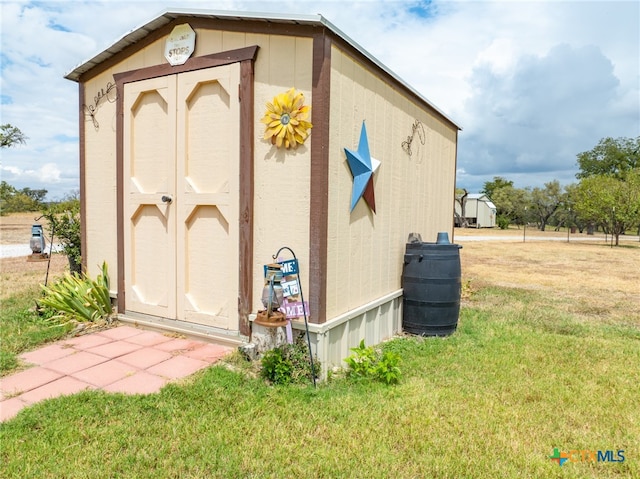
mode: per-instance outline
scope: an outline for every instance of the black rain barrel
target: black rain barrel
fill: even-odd
[[[462,246],[449,243],[447,233],[439,233],[437,243],[407,243],[402,277],[403,295],[403,330],[408,333],[425,336],[448,336],[456,330],[459,316],[461,291],[461,268],[459,251]]]

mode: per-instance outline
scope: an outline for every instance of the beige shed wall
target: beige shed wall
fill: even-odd
[[[409,233],[416,232],[422,235],[423,241],[434,242],[439,231],[447,231],[452,238],[452,228],[457,128],[415,103],[338,48],[332,47],[331,93],[327,286],[327,319],[333,318],[392,292],[400,289],[405,244]],[[377,215],[371,211],[362,198],[351,213],[349,212],[353,181],[343,148],[357,150],[363,120],[365,120],[371,156],[379,160],[381,165],[374,178]],[[412,133],[412,127],[417,119],[424,125],[424,145],[416,132],[413,140],[411,157],[403,150],[402,144]]]
[[[311,105],[312,73],[312,39],[291,36],[205,30],[197,30],[196,55],[204,55],[254,45],[259,46],[254,68],[254,242],[253,257],[254,261],[253,312],[263,309],[260,299],[264,284],[262,276],[263,265],[273,261],[272,256],[283,246],[288,246],[295,252],[300,264],[303,292],[308,291],[309,237],[310,142],[291,150],[279,149],[263,138],[265,125],[260,122],[266,111],[266,103],[272,101],[275,96],[293,87],[305,94],[306,104]],[[282,252],[283,259],[291,258],[288,252]]]
[[[279,150],[263,139],[264,128],[260,120],[264,114],[266,102],[272,101],[273,97],[293,87],[305,93],[306,103],[311,105],[312,71],[312,39],[306,38],[201,29],[196,29],[196,42],[195,57],[255,45],[260,46],[255,64],[254,156],[255,160],[254,221],[254,311],[261,309],[260,296],[263,285],[261,276],[262,265],[272,261],[271,257],[282,246],[288,246],[294,250],[300,262],[303,290],[308,292],[310,155],[309,142],[294,150]],[[85,183],[84,200],[86,204],[87,264],[92,275],[97,273],[97,265],[106,259],[112,279],[117,277],[116,176],[116,104],[102,100],[96,114],[100,127],[96,130],[88,116],[85,122]],[[131,55],[105,72],[85,83],[85,105],[94,103],[94,96],[110,82],[114,83],[113,74],[167,63],[164,57],[164,37]]]
[[[255,106],[254,128],[255,133],[254,172],[254,263],[253,312],[264,308],[260,301],[264,283],[261,275],[264,264],[270,262],[280,247],[287,246],[293,250],[299,260],[303,292],[309,291],[308,275],[309,270],[310,166],[311,159],[309,139],[296,149],[287,150],[273,146],[269,140],[264,140],[264,124],[259,121],[265,114],[267,102],[271,102],[276,95],[294,87],[305,95],[305,104],[312,105],[311,91],[312,87],[312,40],[307,38],[273,36],[258,38],[253,37],[251,43],[260,45],[255,65],[255,88],[254,92]],[[281,254],[284,259],[291,259],[290,253],[286,251]]]
[[[85,189],[83,193],[86,215],[83,222],[86,232],[85,256],[88,273],[92,278],[96,276],[103,261],[107,262],[111,283],[111,291],[115,294],[117,287],[115,279],[117,275],[117,222],[116,159],[116,119],[115,88],[97,104],[94,114],[95,125],[89,114],[85,114],[85,120],[82,126],[85,131]],[[107,85],[115,83],[111,74],[103,73],[85,83],[85,105],[95,105],[95,96],[100,92],[107,92]]]

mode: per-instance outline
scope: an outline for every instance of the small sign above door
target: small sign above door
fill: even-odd
[[[166,41],[165,48],[165,57],[172,66],[183,65],[193,53],[195,49],[195,40],[196,34],[189,24],[182,24],[176,26],[172,31]]]

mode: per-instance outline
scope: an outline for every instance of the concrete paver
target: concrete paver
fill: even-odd
[[[131,394],[144,394],[155,393],[169,382],[189,375],[214,363],[230,352],[233,348],[190,339],[173,338],[156,331],[149,331],[125,325],[102,331],[60,341],[21,355],[20,359],[33,367],[0,379],[0,422],[11,419],[25,407],[40,401],[86,390],[101,389],[109,392]]]
[[[113,383],[103,388],[105,391],[117,393],[134,394],[147,394],[155,392],[159,390],[169,382],[169,380],[145,371],[139,371],[134,374]]]
[[[40,387],[62,377],[62,373],[53,371],[42,367],[35,367],[1,379],[0,387],[4,395],[14,395]]]
[[[48,362],[68,356],[74,353],[74,350],[60,343],[55,343],[33,351],[20,355],[20,359],[28,363],[40,365]]]
[[[68,347],[74,347],[77,349],[82,349],[87,350],[93,347],[95,347],[109,343],[113,341],[113,339],[102,335],[96,334],[90,334],[81,336],[65,340],[63,344]]]
[[[166,342],[171,341],[171,338],[157,333],[149,331],[127,338],[127,342],[143,346],[153,346],[161,344]]]
[[[171,353],[151,348],[143,348],[123,356],[119,358],[120,361],[129,365],[134,366],[139,369],[145,369],[172,358]]]
[[[116,359],[116,360],[107,361],[92,367],[73,373],[72,376],[76,378],[99,388],[101,388],[132,375],[137,371],[137,369]]]
[[[107,357],[85,351],[78,351],[71,355],[49,362],[42,364],[47,368],[67,375],[80,370],[95,366],[108,360]]]
[[[18,397],[26,403],[31,404],[47,399],[54,398],[59,396],[72,394],[89,389],[96,389],[89,384],[69,376],[64,376],[52,382],[32,390],[25,392]]]
[[[184,355],[191,358],[196,359],[207,361],[214,361],[219,359],[224,356],[228,353],[228,349],[223,346],[219,345],[211,344],[205,344],[200,347],[185,351]]]
[[[172,352],[176,352],[192,350],[203,344],[203,343],[187,339],[180,339],[174,338],[167,342],[160,344],[156,345],[155,348],[165,351]]]
[[[153,366],[148,369],[148,372],[164,377],[172,379],[176,379],[190,375],[207,366],[209,364],[204,361],[190,358],[185,356],[175,356],[168,360]]]

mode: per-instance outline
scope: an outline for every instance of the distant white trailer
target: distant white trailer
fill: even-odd
[[[484,228],[491,228],[496,226],[496,221],[497,211],[495,206],[485,194],[470,194],[465,198],[464,209],[464,214],[458,201],[455,202],[456,222],[456,226],[461,226],[461,218],[465,217],[469,227]]]

